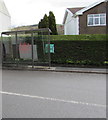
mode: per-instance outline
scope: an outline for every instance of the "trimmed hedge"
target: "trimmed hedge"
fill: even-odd
[[[92,65],[99,66],[103,66],[108,65],[108,59],[106,58],[107,54],[106,48],[108,39],[106,39],[106,35],[52,35],[50,36],[51,44],[54,44],[55,48],[55,53],[51,53],[51,63],[58,64],[62,64],[67,65],[65,64],[76,65],[87,65],[94,66]],[[37,43],[33,42],[38,45],[38,49],[39,57],[41,58],[43,55],[44,54],[42,49],[42,37],[40,36],[35,36],[34,40],[35,39],[39,41],[35,42]],[[26,35],[25,40],[27,43],[31,43],[31,39],[28,35],[27,37]],[[48,36],[43,36],[45,37],[44,39],[46,42],[46,37]]]
[[[85,34],[81,35],[52,35],[51,34],[50,39],[54,41],[59,40],[69,40],[74,41],[72,40],[79,41],[101,41],[106,40],[106,35],[105,34],[101,34],[97,35],[99,34],[94,35],[96,34],[91,35],[93,34],[87,35],[89,34],[83,35]]]
[[[55,48],[55,53],[53,54],[52,52],[51,57],[51,63],[58,64],[62,64],[67,65],[65,64],[78,65],[88,65],[93,66],[91,65],[100,66],[104,66],[108,64],[108,61],[106,57],[106,40],[106,35],[52,35],[50,36],[51,44],[54,44]],[[40,42],[41,37],[39,37],[38,39]],[[27,42],[31,40],[29,39],[27,39]],[[42,55],[42,51],[41,50],[40,55]],[[38,50],[42,47],[40,45],[40,48]]]
[[[91,65],[100,66],[104,66],[108,64],[108,61],[106,57],[106,44],[107,42],[106,35],[62,35],[54,36],[55,35],[51,36],[51,43],[55,45],[55,53],[53,54],[51,54],[51,62],[54,63],[59,64],[63,64],[80,65]]]
[[[104,65],[104,62],[107,61],[106,58],[106,41],[77,41],[79,40],[75,41],[70,41],[72,40],[67,41],[63,41],[59,40],[61,41],[51,41],[51,43],[55,45],[55,53],[53,54],[51,54],[51,59],[52,63],[67,64],[73,64],[90,65]]]

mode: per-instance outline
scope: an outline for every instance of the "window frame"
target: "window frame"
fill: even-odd
[[[87,26],[106,26],[106,17],[106,13],[101,13],[99,14],[88,14],[87,17]],[[100,15],[104,15],[103,18],[105,18],[105,22],[104,20],[105,23],[103,24],[100,23],[102,16]],[[93,20],[93,25],[89,25],[89,19],[92,18]],[[97,24],[95,24],[96,18],[97,18],[99,19],[99,23]],[[97,15],[98,17],[95,16]],[[93,16],[90,16],[91,15]]]

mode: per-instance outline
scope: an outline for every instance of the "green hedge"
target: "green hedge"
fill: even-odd
[[[55,47],[55,51],[54,55],[52,52],[51,57],[51,62],[57,64],[62,64],[67,65],[65,64],[78,65],[90,65],[103,66],[107,64],[108,64],[106,56],[106,42],[106,35],[51,35],[50,38],[52,45],[53,43]],[[42,55],[42,51],[40,50],[41,46],[38,48],[40,55],[40,56]],[[37,39],[39,39],[38,43],[41,40],[41,36]],[[28,40],[30,41],[31,40],[27,38],[27,40]],[[37,42],[36,44],[38,44]],[[37,46],[39,47],[39,45]]]
[[[96,34],[97,35],[93,34],[95,35],[89,34],[91,35],[85,34],[87,35],[82,34],[84,35],[52,35],[51,34],[50,39],[54,41],[59,40],[71,40],[80,41],[78,40],[83,41],[99,41],[103,40],[101,41],[106,40],[106,35],[104,34],[98,34],[100,35]]]
[[[73,65],[90,65],[103,66],[108,65],[108,59],[106,58],[107,54],[106,48],[108,39],[106,39],[106,35],[51,35],[50,38],[52,44],[54,44],[55,48],[55,53],[51,53],[51,62],[55,64],[64,64],[64,65],[68,64]],[[38,40],[35,44],[38,44],[38,53],[40,53],[39,56],[42,57],[43,55],[42,49],[42,45],[41,36],[35,36],[35,39]],[[31,38],[26,36],[25,38],[26,42],[31,43]],[[47,36],[43,36],[45,37],[44,40],[45,40]]]
[[[51,54],[51,61],[52,63],[63,64],[86,65],[90,65],[103,66],[107,64],[108,64],[106,56],[106,35],[67,35],[69,36],[65,35],[67,36],[51,36],[52,40],[51,39],[51,43],[55,45],[55,53],[53,54]]]

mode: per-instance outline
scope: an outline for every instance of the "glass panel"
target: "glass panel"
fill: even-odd
[[[94,14],[94,17],[99,17],[99,14]]]
[[[12,32],[10,31],[6,37],[4,35],[3,38],[3,65],[7,65],[22,66],[27,67],[25,66],[33,67],[37,66],[41,66],[45,65],[46,66],[50,66],[50,46],[49,33],[48,29],[39,29],[41,30],[31,31],[22,31]],[[46,54],[45,50],[45,46],[48,45],[48,51]],[[6,34],[5,32],[4,34]]]
[[[100,19],[100,23],[101,25],[106,23],[106,21],[105,17],[101,17]]]
[[[23,65],[22,66],[26,64],[26,65],[30,65],[31,62],[32,64],[32,56],[31,41],[31,33],[30,33],[21,32],[17,34],[18,44],[18,55],[19,65]]]
[[[99,18],[95,18],[95,23],[96,25],[99,24]]]
[[[89,14],[91,15],[88,15],[88,17],[93,17],[93,14]]]
[[[101,17],[105,17],[105,14],[100,14]]]
[[[3,52],[2,50],[3,54],[3,63],[4,65],[8,64],[8,63],[12,65],[13,64],[15,63],[14,59],[15,61],[16,51],[16,46],[14,46],[16,43],[16,39],[15,34],[11,34],[13,35],[9,35],[5,36],[7,35],[3,36],[3,43],[2,44],[3,48]]]
[[[93,18],[88,18],[88,25],[93,25]]]

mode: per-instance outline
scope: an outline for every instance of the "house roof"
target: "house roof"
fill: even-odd
[[[63,21],[63,25],[65,23],[68,13],[69,13],[73,16],[76,12],[84,8],[85,7],[79,7],[75,8],[68,8],[66,9]]]
[[[77,8],[66,8],[69,10],[74,14],[78,11],[84,8],[85,7],[79,7]]]
[[[76,12],[75,15],[81,15],[86,11],[102,3],[103,2],[107,2],[108,0],[101,0],[99,1],[98,1],[82,9]]]
[[[86,7],[81,7],[77,8],[79,7],[75,8],[68,8],[66,9],[63,21],[63,25],[65,23],[68,13],[71,13],[72,17],[74,14],[76,16],[81,15],[86,11],[102,3],[103,2],[107,2],[108,0],[100,0]]]
[[[0,0],[0,13],[2,13],[10,17],[10,14],[9,13],[3,0]]]

